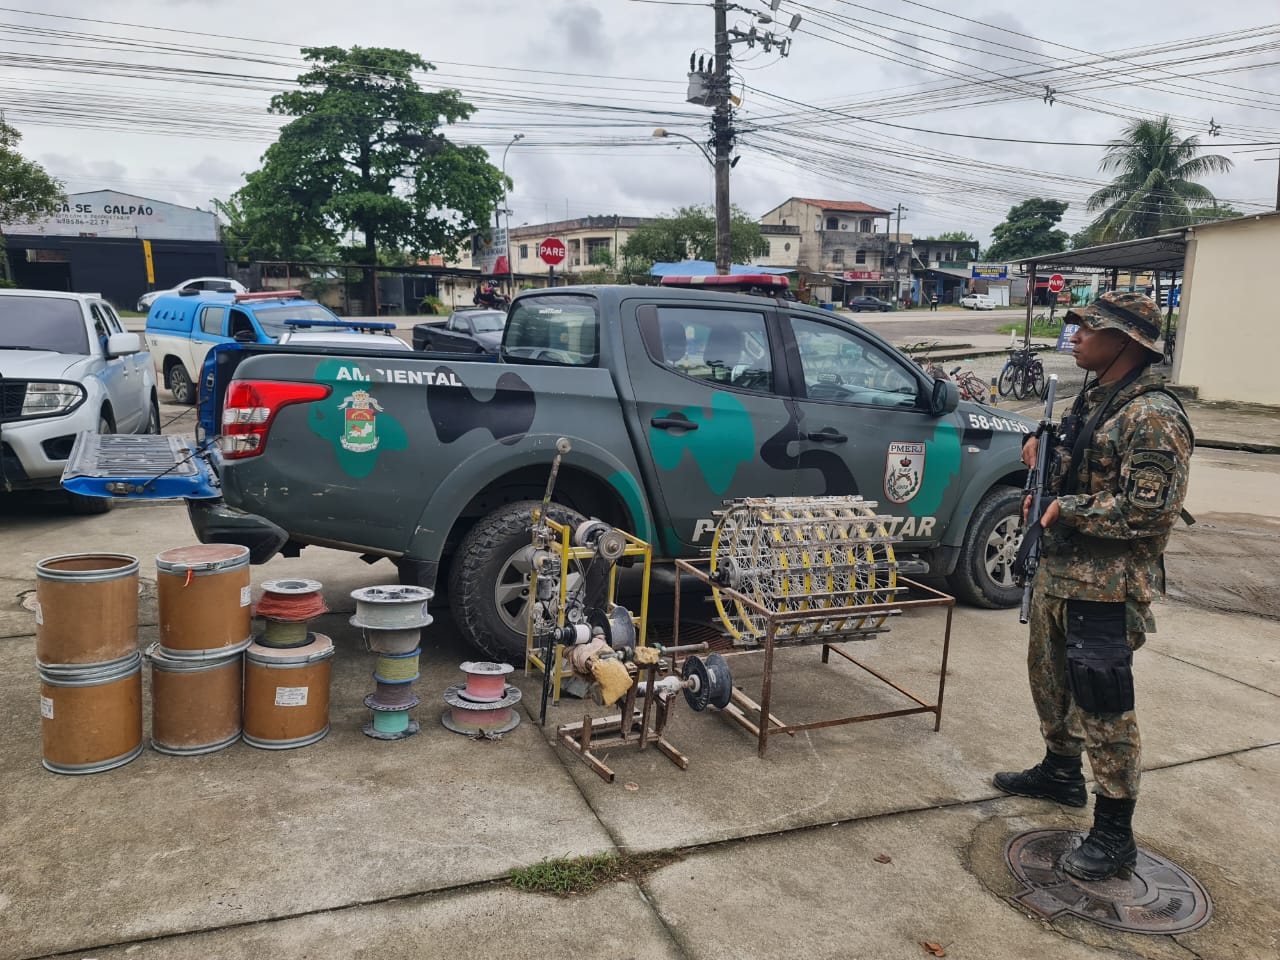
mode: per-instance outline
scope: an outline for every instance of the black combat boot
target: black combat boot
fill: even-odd
[[[1135,866],[1137,849],[1132,832],[1131,821],[1136,802],[1134,799],[1114,799],[1099,794],[1096,798],[1094,824],[1081,846],[1063,858],[1062,867],[1070,876],[1087,881],[1109,880],[1123,869]]]
[[[1052,800],[1068,806],[1083,807],[1087,805],[1087,797],[1080,756],[1070,757],[1047,751],[1045,757],[1039,764],[1020,772],[1000,772],[995,775],[993,781],[996,788],[1013,795]]]

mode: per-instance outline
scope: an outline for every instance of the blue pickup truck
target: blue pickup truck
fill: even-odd
[[[446,580],[455,618],[470,640],[494,657],[522,655],[530,573],[530,511],[542,496],[558,436],[570,438],[573,453],[560,466],[553,514],[567,523],[593,516],[653,543],[655,557],[698,556],[712,543],[715,512],[728,497],[856,495],[878,502],[905,568],[942,575],[961,599],[984,606],[1012,606],[1020,597],[1009,567],[1020,538],[1021,444],[1034,422],[962,399],[954,382],[934,380],[896,348],[855,322],[782,298],[652,287],[598,286],[523,292],[511,306],[497,362],[448,354],[253,343],[223,345],[213,352],[201,393],[201,491],[187,494],[192,524],[201,541],[244,543],[256,563],[315,544],[396,560],[403,582],[433,587]],[[104,475],[90,454],[63,478],[68,489],[119,496],[149,495],[142,478]]]

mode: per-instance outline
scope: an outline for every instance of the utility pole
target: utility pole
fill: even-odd
[[[728,275],[732,259],[729,182],[731,169],[738,159],[731,156],[737,134],[733,124],[732,106],[741,102],[731,91],[732,43],[746,43],[751,49],[760,44],[766,54],[775,50],[783,57],[789,54],[791,38],[772,33],[765,27],[772,23],[782,0],[760,0],[768,3],[769,12],[755,12],[726,0],[713,0],[714,24],[714,54],[709,59],[696,50],[690,55],[687,102],[712,108],[710,151],[695,142],[713,166],[716,237],[716,274]],[[727,13],[730,8],[750,15],[754,21],[749,30],[727,27]],[[683,134],[668,131],[660,127],[652,135],[659,137],[673,136],[692,139]],[[786,29],[794,33],[801,21],[800,14],[792,16]]]
[[[897,220],[896,225],[894,257],[894,295],[895,301],[902,301],[902,288],[900,276],[901,244],[901,224],[902,214],[908,210],[899,202],[896,207]]]
[[[713,116],[712,125],[715,165],[716,271],[720,276],[730,274],[731,256],[730,200],[729,192],[730,170],[730,154],[734,137],[729,99],[729,64],[731,53],[727,24],[727,0],[715,0],[714,8],[715,22],[715,86],[718,96]]]

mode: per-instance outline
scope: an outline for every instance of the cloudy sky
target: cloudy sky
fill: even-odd
[[[438,66],[422,84],[457,88],[477,109],[471,120],[445,131],[455,141],[483,145],[513,179],[511,225],[595,214],[658,215],[681,205],[712,202],[711,166],[687,140],[653,138],[655,126],[705,142],[710,111],[685,102],[690,56],[710,56],[714,15],[708,3],[677,0],[447,0],[282,3],[275,0],[116,0],[112,3],[9,0],[19,7],[0,7],[0,110],[25,136],[21,148],[74,192],[106,188],[196,207],[229,195],[258,164],[282,120],[267,113],[267,101],[303,70],[299,46],[390,46],[412,50]],[[904,205],[903,232],[969,231],[985,241],[1011,205],[1033,195],[1070,201],[1063,227],[1075,232],[1090,220],[1083,201],[1106,177],[1097,170],[1103,145],[1135,118],[1165,114],[1235,166],[1206,182],[1219,197],[1250,213],[1275,206],[1280,145],[1280,9],[1274,0],[1092,0],[1049,6],[977,0],[945,10],[940,0],[783,1],[768,25],[769,0],[736,0],[729,27],[788,39],[788,48],[734,45],[739,161],[733,171],[732,201],[756,217],[791,196],[863,201],[888,209]]]

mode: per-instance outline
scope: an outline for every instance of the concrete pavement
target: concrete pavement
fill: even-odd
[[[754,740],[721,716],[677,706],[668,736],[691,760],[683,772],[655,752],[613,751],[618,783],[607,785],[549,737],[554,724],[580,718],[585,704],[567,699],[537,728],[537,684],[515,675],[525,694],[523,723],[499,742],[470,740],[441,728],[442,694],[472,653],[461,645],[441,602],[423,655],[419,736],[387,744],[362,736],[374,659],[349,623],[351,589],[396,580],[394,567],[315,547],[252,570],[253,585],[284,575],[319,578],[332,612],[316,625],[337,643],[329,737],[309,747],[275,753],[240,744],[204,757],[169,757],[148,750],[125,768],[85,777],[62,777],[42,770],[31,595],[39,558],[68,551],[123,550],[142,559],[141,646],[156,638],[154,554],[192,541],[184,509],[178,504],[130,504],[98,517],[66,517],[57,506],[0,504],[0,842],[0,960],[19,957],[172,958],[511,956],[672,958],[919,958],[935,942],[952,958],[1272,958],[1280,948],[1280,877],[1272,865],[1280,831],[1280,619],[1251,594],[1235,596],[1204,586],[1205,565],[1274,594],[1273,557],[1280,543],[1277,458],[1210,449],[1196,454],[1188,505],[1202,522],[1176,531],[1169,560],[1174,599],[1157,605],[1158,630],[1137,658],[1145,773],[1135,827],[1140,843],[1193,872],[1214,898],[1215,916],[1203,929],[1174,938],[1125,935],[1070,918],[1046,923],[1015,904],[1003,847],[1015,834],[1041,827],[1086,828],[1088,813],[1001,795],[989,784],[992,771],[1026,766],[1043,753],[1025,680],[1025,632],[1013,612],[956,608],[942,728],[919,715],[772,738],[766,758],[757,759]],[[821,664],[814,647],[780,649],[774,675],[775,712],[792,722],[908,705],[848,663]],[[640,875],[570,900],[519,892],[502,882],[508,868],[598,852],[662,853],[667,861]],[[936,690],[942,623],[939,610],[898,617],[889,634],[857,644],[853,653],[925,698]],[[753,697],[760,692],[759,656],[733,657],[734,681]],[[1231,427],[1210,409],[1192,416],[1202,441]],[[703,605],[692,602],[685,617],[705,617]]]

